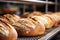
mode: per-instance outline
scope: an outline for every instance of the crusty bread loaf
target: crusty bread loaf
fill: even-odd
[[[10,17],[10,21],[12,18],[12,20],[17,21],[21,18],[20,17],[14,14],[7,14],[3,16],[7,17],[9,19]]]
[[[54,24],[50,18],[45,16],[41,16],[46,19],[48,23],[47,22],[46,28],[52,28]]]
[[[13,21],[11,20],[9,20],[11,19],[4,16],[0,16],[0,20],[1,20],[7,23],[12,24],[13,24]]]
[[[60,12],[55,12],[54,14],[58,15],[59,17],[59,25],[60,23]]]
[[[17,33],[15,29],[9,24],[4,22],[1,20],[0,21],[0,40],[17,40]]]
[[[52,21],[47,17],[43,16],[31,16],[33,17],[29,17],[36,20],[39,22],[42,22],[45,26],[45,28],[51,28],[53,25]]]
[[[47,17],[51,19],[49,20],[52,20],[53,24],[53,26],[57,26],[57,22],[55,21],[54,17],[51,16],[53,15],[45,14],[46,15],[42,15]]]
[[[60,22],[60,16],[55,14],[50,15],[53,16],[53,17],[58,25],[59,22],[60,24],[59,20]]]
[[[21,19],[13,25],[16,29],[19,35],[22,36],[35,36],[39,35],[44,34],[45,30],[45,26],[41,23],[40,25],[39,23],[34,21],[34,20],[28,18],[28,19],[23,18]]]
[[[19,20],[20,18],[20,17],[14,14],[6,14],[2,17],[6,20],[7,20],[6,23],[8,20],[8,23],[12,24]],[[5,18],[6,18],[7,19],[5,19]]]

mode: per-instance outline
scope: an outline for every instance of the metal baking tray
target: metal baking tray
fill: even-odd
[[[60,40],[60,31],[58,32],[50,38],[47,40]]]
[[[18,40],[47,40],[57,33],[58,32],[60,31],[60,26],[59,28],[60,25],[57,26],[49,29],[46,29],[46,31],[43,35],[39,35],[34,37],[18,37]]]

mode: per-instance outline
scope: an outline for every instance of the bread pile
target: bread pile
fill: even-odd
[[[14,14],[5,14],[6,15],[0,16],[0,27],[2,27],[0,28],[0,38],[2,40],[6,39],[6,40],[16,40],[17,39],[17,33],[18,33],[19,36],[37,36],[37,35],[41,35],[45,33],[46,28],[52,28],[53,26],[57,26],[60,23],[60,14],[59,13],[52,13],[52,14],[41,14],[41,13],[39,14],[39,12],[34,12],[30,14],[30,16],[27,16],[27,18],[22,18]],[[35,15],[35,14],[37,14]],[[27,14],[27,13],[26,14]],[[26,15],[25,16],[26,16]],[[15,29],[14,28],[15,28]],[[16,32],[17,31],[17,32]]]

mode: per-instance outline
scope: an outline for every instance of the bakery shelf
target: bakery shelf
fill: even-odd
[[[47,1],[49,2],[45,1],[30,1],[26,0],[22,2],[31,2],[41,4],[39,3],[46,4],[46,3],[49,4],[56,4],[53,2]]]
[[[37,5],[44,4],[48,3],[46,4],[54,4],[56,3],[52,2],[47,1],[49,2],[43,1],[0,1],[1,2],[13,3],[16,3],[21,4],[19,3],[26,4],[36,4]]]

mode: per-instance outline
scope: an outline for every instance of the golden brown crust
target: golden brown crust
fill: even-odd
[[[52,14],[52,15],[55,19],[55,20],[57,23],[58,24],[60,20],[60,16],[56,15],[57,14]]]
[[[18,21],[18,22],[14,24],[15,28],[16,28],[19,35],[21,34],[23,36],[33,36],[29,34],[31,33],[30,32],[34,29],[32,28],[33,24],[32,26],[33,22],[31,25],[31,21],[30,21],[26,19],[20,19],[20,21]],[[19,25],[20,26],[17,25],[18,23]],[[30,22],[27,22],[28,21]],[[35,27],[35,26],[34,25],[34,27]]]
[[[36,34],[40,35],[45,33],[45,27],[43,23],[42,22],[38,23],[40,22],[37,22],[37,20],[29,18],[26,18],[29,20],[33,22],[36,26],[36,30],[34,30],[35,36]]]
[[[13,24],[15,22],[12,15],[11,14],[7,14],[3,16],[5,17],[11,21]]]
[[[59,20],[58,24],[59,22],[60,24],[60,12],[59,12],[54,13],[58,16]]]
[[[44,14],[46,15],[42,15],[48,17],[49,18],[51,18],[49,19],[53,22],[53,26],[56,26],[57,24],[57,23],[54,18],[50,15],[48,14]]]
[[[44,30],[43,26],[40,25],[36,22],[31,19],[23,19],[25,18],[21,19],[18,21],[19,25],[20,26],[16,25],[15,28],[16,28],[19,35],[21,34],[21,36],[35,36],[43,34],[45,32],[45,28]],[[15,24],[14,23],[14,25],[15,25]],[[40,26],[41,26],[41,27],[40,28]],[[31,33],[31,31],[32,31],[32,32]]]
[[[1,20],[7,23],[12,24],[13,22],[6,17],[4,16],[0,16],[0,20]]]
[[[30,18],[36,19],[39,23],[41,21],[45,26],[45,28],[50,28],[54,25],[51,24],[53,24],[51,20],[47,17],[41,16],[33,16]]]
[[[46,28],[52,28],[54,24],[50,18],[46,16],[41,16],[46,19],[48,23],[47,22]]]
[[[10,22],[12,24],[19,20],[20,18],[20,17],[14,14],[8,14],[4,15],[5,19],[6,17]]]
[[[17,21],[19,21],[20,17],[17,15],[14,14],[12,15],[14,20]]]
[[[0,20],[0,40],[17,40],[17,32],[16,31],[11,25]]]

